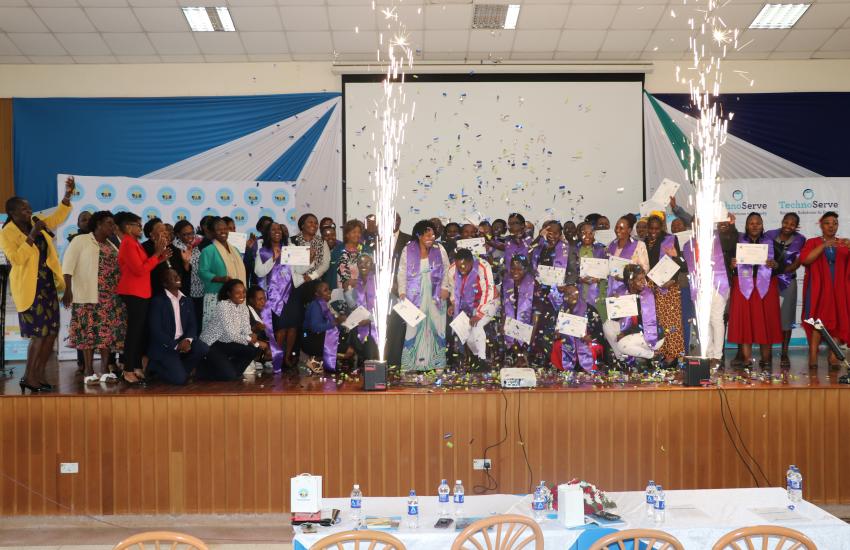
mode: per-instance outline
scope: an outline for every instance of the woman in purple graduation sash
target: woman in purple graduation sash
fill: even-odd
[[[503,258],[505,271],[509,269],[512,258],[516,255],[521,255],[528,256],[532,242],[532,238],[526,235],[526,224],[524,216],[518,213],[512,213],[508,219],[509,235],[506,239],[503,245],[504,254]]]
[[[660,286],[651,281],[648,282],[654,294],[657,318],[665,336],[664,344],[660,349],[668,366],[674,366],[680,356],[684,356],[684,344],[682,310],[681,293],[676,273],[667,282]],[[645,240],[649,261],[650,271],[666,256],[673,260],[682,270],[685,266],[676,236],[667,233],[664,221],[659,213],[653,213],[648,222],[647,236]]]
[[[607,251],[609,258],[614,256],[629,260],[633,264],[639,265],[646,273],[649,269],[649,262],[645,244],[641,241],[631,237],[632,225],[629,217],[620,217],[614,229],[616,237],[607,247]],[[622,278],[611,275],[608,279],[607,297],[613,297],[620,296],[629,292]]]
[[[794,326],[797,312],[797,281],[796,272],[800,266],[800,253],[806,241],[805,237],[798,232],[799,217],[796,213],[790,212],[783,217],[781,228],[765,232],[765,237],[773,242],[774,252],[774,259],[779,267],[778,282],[780,299],[781,321],[783,337],[780,366],[784,368],[791,367],[788,352],[792,330]]]
[[[293,366],[298,359],[293,352],[301,316],[299,303],[290,299],[293,291],[292,274],[289,266],[280,264],[281,247],[286,246],[288,241],[282,226],[276,222],[267,226],[263,234],[262,246],[259,250],[254,266],[260,285],[266,292],[267,304],[261,315],[269,337],[274,372],[280,372],[285,361],[287,366]]]
[[[608,279],[600,279],[589,277],[580,277],[578,286],[581,300],[588,304],[593,305],[603,320],[607,320],[607,313],[605,305],[605,299],[607,295]],[[595,232],[592,224],[588,222],[581,222],[578,227],[579,244],[578,259],[585,258],[607,259],[607,252],[605,245],[595,242]]]
[[[449,293],[446,275],[449,263],[446,251],[436,241],[435,226],[430,221],[422,220],[413,225],[413,240],[405,247],[400,256],[397,280],[400,300],[407,299],[420,309],[426,317],[414,327],[407,326],[402,354],[401,366],[404,371],[416,370],[421,371],[446,368],[446,318],[447,300]]]
[[[650,360],[654,358],[659,347],[659,343],[663,344],[663,339],[659,341],[659,328],[656,315],[654,294],[648,284],[646,273],[640,265],[630,264],[624,268],[623,275],[624,283],[629,294],[637,295],[638,315],[607,321],[603,324],[603,331],[616,360],[633,363],[636,358]]]
[[[539,275],[540,266],[545,266],[564,269],[564,275],[558,285],[552,285],[538,284],[535,291],[533,308],[538,318],[532,338],[532,364],[537,367],[549,367],[552,349],[557,333],[555,329],[557,314],[563,302],[562,292],[567,288],[565,281],[569,255],[569,245],[561,239],[562,228],[558,221],[550,221],[545,224],[541,232],[541,236],[530,250],[531,262],[534,273]]]
[[[761,356],[760,366],[769,367],[771,363],[772,344],[782,343],[782,334],[777,275],[777,264],[774,260],[774,251],[773,242],[764,235],[762,217],[754,212],[747,217],[745,231],[739,236],[739,243],[767,245],[768,257],[766,265],[748,265],[738,264],[736,257],[732,263],[737,275],[733,279],[729,317],[728,340],[733,343],[741,344],[742,358],[746,366],[752,361],[752,344],[759,344]]]
[[[517,363],[517,359],[522,358],[520,362],[525,362],[530,348],[529,344],[504,335],[504,321],[508,318],[533,326],[534,322],[533,302],[535,287],[535,282],[528,257],[523,255],[515,255],[508,267],[508,272],[502,284],[501,297],[503,316],[503,322],[501,332],[503,336],[505,361],[511,363]]]
[[[361,253],[356,262],[357,278],[349,278],[346,282],[345,300],[349,310],[353,312],[357,307],[362,307],[371,313],[375,311],[376,285],[373,260],[371,256],[365,253]],[[367,319],[360,322],[356,328],[349,332],[349,348],[346,352],[346,356],[351,357],[355,352],[359,363],[368,360],[378,359],[377,334],[375,324]]]
[[[601,350],[605,342],[603,331],[603,321],[599,313],[593,305],[585,302],[582,298],[578,286],[568,285],[563,292],[564,300],[562,311],[574,315],[587,318],[587,331],[583,337],[577,337],[560,334],[561,342],[562,366],[565,370],[574,370],[578,367],[587,372],[597,371],[597,362],[594,356],[594,348]]]

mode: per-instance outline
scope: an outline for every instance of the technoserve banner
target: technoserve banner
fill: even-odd
[[[843,206],[850,205],[850,178],[831,178],[813,177],[811,178],[785,178],[725,180],[720,186],[720,197],[730,212],[736,216],[736,224],[739,231],[744,231],[745,217],[751,212],[757,212],[763,216],[765,230],[778,229],[785,214],[793,212],[800,216],[800,232],[808,238],[820,236],[819,219],[827,211],[835,211],[841,216]],[[798,322],[802,311],[802,290],[804,269],[798,270]],[[792,345],[806,345],[803,329],[796,328],[792,336]],[[850,226],[843,229],[839,228],[839,235],[850,236]],[[839,217],[840,223],[850,224],[850,220],[843,220]]]

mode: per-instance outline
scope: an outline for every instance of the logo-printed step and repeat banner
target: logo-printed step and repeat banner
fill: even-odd
[[[726,180],[720,186],[720,197],[730,213],[736,215],[736,224],[739,231],[744,231],[745,217],[751,212],[757,212],[763,216],[765,230],[780,228],[783,216],[792,211],[800,216],[800,232],[808,238],[820,236],[819,219],[825,212],[834,211],[840,215],[839,236],[850,236],[850,219],[844,220],[842,208],[850,204],[850,178],[777,178],[775,179],[750,179]],[[798,299],[796,319],[799,325],[802,309],[804,268],[798,270]],[[792,337],[792,345],[806,346],[805,334],[801,328],[795,328]],[[848,225],[842,229],[841,224]]]

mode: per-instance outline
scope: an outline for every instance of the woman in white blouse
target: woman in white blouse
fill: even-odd
[[[244,371],[260,354],[260,349],[265,350],[267,344],[259,341],[250,326],[249,313],[246,303],[246,289],[243,282],[237,279],[231,279],[223,284],[219,292],[214,314],[203,328],[200,338],[210,348],[205,365],[201,368],[200,377],[205,379],[227,381],[240,379]]]

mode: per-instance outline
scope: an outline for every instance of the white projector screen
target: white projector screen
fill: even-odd
[[[419,219],[435,217],[453,221],[505,218],[512,212],[520,212],[535,225],[546,219],[578,220],[595,211],[613,218],[636,209],[644,196],[642,110],[643,74],[607,74],[593,75],[409,75],[404,86],[408,105],[414,104],[414,116],[406,127],[399,169],[399,186],[396,206],[406,231]],[[379,78],[371,76],[343,76],[346,217],[362,219],[375,210],[372,174],[376,167],[373,149],[380,144],[381,121],[375,116],[383,100],[383,88]]]

